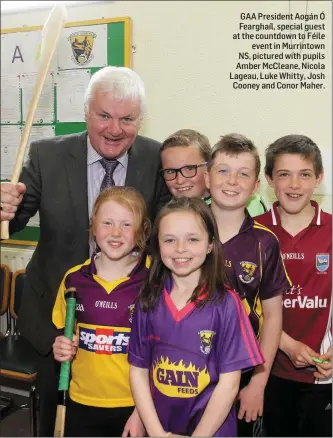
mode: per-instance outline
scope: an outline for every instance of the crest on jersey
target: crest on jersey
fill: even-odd
[[[329,254],[319,253],[321,254],[316,254],[316,268],[319,272],[323,272],[327,270],[329,267]]]
[[[132,304],[128,306],[129,312],[129,322],[132,323],[134,312],[135,308],[135,304]]]
[[[72,59],[75,64],[82,66],[89,64],[93,58],[92,51],[95,37],[96,39],[96,34],[92,32],[86,31],[79,31],[81,32],[76,32],[67,37],[70,42],[73,54]]]
[[[241,261],[240,263],[242,272],[243,273],[239,275],[239,277],[242,282],[247,284],[252,282],[254,279],[254,275],[256,270],[258,266],[255,263],[247,261]]]
[[[208,330],[203,330],[198,333],[200,337],[200,350],[205,354],[209,354],[211,350],[213,338],[216,333],[216,332]]]

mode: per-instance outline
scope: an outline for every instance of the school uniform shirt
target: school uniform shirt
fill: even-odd
[[[291,285],[289,278],[285,269],[277,237],[267,228],[260,224],[250,216],[246,210],[246,216],[238,234],[233,237],[223,244],[223,250],[227,272],[231,285],[239,295],[250,319],[252,326],[257,337],[259,340],[263,321],[262,301],[268,299],[272,298],[285,292]]]
[[[150,259],[144,255],[128,276],[109,282],[101,278],[97,274],[94,258],[90,258],[81,265],[75,266],[66,273],[59,289],[53,312],[53,321],[58,330],[65,326],[66,305],[64,294],[65,290],[71,287],[76,287],[76,334],[79,341],[76,355],[73,360],[71,368],[72,375],[69,392],[71,400],[85,405],[99,407],[126,407],[134,405],[129,382],[129,366],[127,358],[128,347],[131,333],[131,323],[134,310],[134,303],[142,284],[148,273]]]
[[[283,294],[283,330],[293,338],[307,345],[320,354],[326,353],[328,348],[332,345],[331,309],[332,270],[330,266],[332,254],[332,215],[323,211],[315,201],[311,201],[315,214],[310,225],[295,236],[291,236],[282,226],[278,209],[279,203],[274,203],[271,210],[267,213],[257,218],[259,222],[270,228],[278,236],[285,264],[294,286],[290,288]],[[272,374],[285,379],[308,383],[325,383],[332,382],[332,379],[315,379],[313,375],[314,368],[296,369],[283,351],[278,351],[272,370]]]
[[[221,302],[216,298],[198,309],[196,303],[189,303],[182,310],[178,310],[169,296],[173,286],[171,276],[166,281],[164,291],[153,311],[147,312],[142,311],[138,302],[135,311],[128,359],[132,365],[150,370],[151,391],[154,404],[161,423],[164,429],[174,434],[191,435],[198,424],[208,403],[221,374],[254,367],[264,361],[248,318],[237,295],[232,291],[227,291]],[[214,436],[236,436],[236,418],[234,408],[232,408],[225,421]]]

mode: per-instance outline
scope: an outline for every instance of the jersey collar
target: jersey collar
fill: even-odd
[[[138,261],[138,262],[134,267],[130,273],[129,272],[128,277],[132,277],[137,271],[144,267],[148,268],[150,264],[150,260],[149,256],[145,253],[144,252]],[[95,261],[98,256],[95,252],[90,259],[90,263],[86,265],[83,266],[82,269],[83,274],[90,276],[97,275],[97,270]]]
[[[320,226],[325,224],[325,219],[322,214],[322,210],[321,208],[316,201],[311,200],[311,204],[314,209],[315,209],[315,213],[313,218],[310,224],[312,226]],[[273,205],[270,211],[271,211],[272,225],[275,226],[281,226],[281,220],[280,215],[278,210],[279,204],[277,200]]]
[[[245,218],[240,228],[239,233],[245,232],[253,228],[254,222],[253,218],[250,215],[247,209],[245,209]]]
[[[201,293],[196,301],[197,302],[190,302],[185,305],[182,309],[178,310],[172,300],[170,296],[171,291],[173,286],[173,280],[170,274],[165,281],[164,294],[164,299],[167,307],[172,316],[176,322],[180,322],[182,320],[190,313],[194,310],[199,300],[203,300],[206,296],[205,292]]]

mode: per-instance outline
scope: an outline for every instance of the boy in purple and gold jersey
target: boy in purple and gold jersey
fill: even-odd
[[[75,286],[77,295],[76,314],[76,338],[74,343],[63,336],[57,337],[53,346],[55,360],[62,362],[73,358],[65,431],[65,436],[121,436],[128,433],[132,436],[142,436],[144,429],[134,405],[129,382],[129,367],[127,359],[128,346],[131,334],[131,325],[135,302],[141,286],[148,273],[150,261],[143,251],[149,230],[149,222],[146,215],[145,201],[139,193],[128,187],[113,187],[104,190],[96,200],[91,221],[91,234],[96,244],[96,250],[92,257],[80,265],[74,267],[66,273],[60,286],[53,312],[53,321],[58,329],[64,328],[66,307],[64,291]]]
[[[241,298],[258,339],[266,362],[251,372],[243,373],[241,381],[241,390],[239,394],[238,423],[238,436],[258,436],[258,429],[261,429],[261,418],[263,410],[264,391],[278,346],[282,328],[282,294],[291,286],[285,271],[277,238],[271,231],[258,223],[251,217],[246,209],[246,205],[249,199],[257,190],[259,186],[260,161],[257,150],[251,141],[237,133],[223,136],[212,150],[212,156],[208,166],[208,171],[205,175],[207,185],[210,190],[212,201],[211,208],[217,222],[220,240],[223,244],[224,256],[230,282]]]
[[[234,402],[238,392],[241,370],[252,368],[264,361],[247,315],[236,293],[226,289],[226,276],[216,223],[210,209],[202,199],[182,197],[171,201],[163,208],[155,222],[151,238],[152,262],[150,273],[135,309],[129,353],[131,385],[136,406],[149,436],[185,435],[190,436],[237,436],[237,425]]]

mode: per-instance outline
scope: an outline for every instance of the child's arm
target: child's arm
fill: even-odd
[[[237,418],[241,419],[245,416],[246,421],[255,421],[258,416],[262,416],[263,410],[264,391],[268,380],[276,352],[278,348],[282,330],[282,296],[281,295],[262,301],[264,321],[259,344],[263,355],[265,359],[265,363],[256,367],[248,385],[240,391],[239,400],[240,398],[240,409]]]
[[[167,432],[163,428],[157,415],[150,391],[149,378],[149,369],[141,368],[131,365],[130,366],[130,379],[131,387],[135,404],[141,418],[149,436],[154,436],[158,437],[167,436]]]
[[[220,374],[219,381],[213,392],[200,421],[193,433],[192,436],[203,437],[212,437],[224,422],[231,409],[237,395],[240,381],[241,371],[235,371],[223,374]]]

